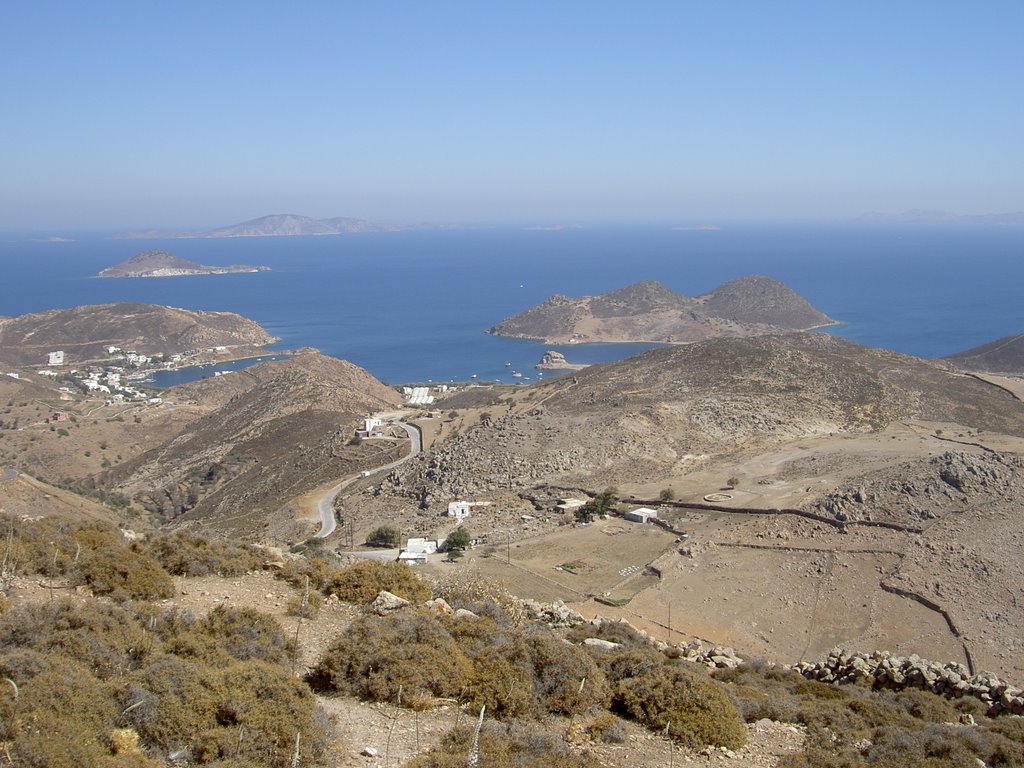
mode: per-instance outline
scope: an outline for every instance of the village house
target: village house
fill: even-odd
[[[471,506],[470,502],[458,501],[448,503],[447,512],[447,516],[461,521],[469,517]]]
[[[631,511],[627,511],[624,515],[625,519],[627,520],[644,524],[648,523],[653,519],[658,519],[658,511],[651,509],[642,507]]]

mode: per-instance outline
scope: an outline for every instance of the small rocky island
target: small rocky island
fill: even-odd
[[[589,366],[586,364],[579,364],[569,363],[563,354],[554,350],[548,350],[543,355],[540,361],[533,368],[540,370],[580,370]]]
[[[159,249],[154,249],[141,252],[114,266],[104,269],[98,273],[98,277],[108,278],[127,277],[167,277],[191,275],[205,275],[260,272],[271,270],[266,266],[237,265],[219,266],[208,266],[184,259]]]
[[[746,337],[803,331],[834,324],[834,320],[817,310],[789,287],[769,277],[755,275],[738,278],[700,296],[688,297],[672,291],[656,281],[645,281],[597,296],[570,297],[556,294],[540,304],[502,321],[487,331],[494,336],[540,339],[550,344],[601,342],[638,342],[689,343],[719,337]]]

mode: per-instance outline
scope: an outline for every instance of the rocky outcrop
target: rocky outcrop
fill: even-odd
[[[568,362],[563,353],[553,350],[548,350],[543,355],[539,363],[535,364],[535,368],[541,370],[581,370],[589,366],[585,364],[573,364]]]
[[[882,473],[876,472],[815,500],[807,510],[842,522],[892,520],[908,523],[937,519],[980,502],[1017,498],[1024,490],[1024,459],[1018,455],[990,452],[974,453],[963,451],[948,451],[925,462],[909,462]]]
[[[977,698],[989,707],[989,714],[1024,714],[1024,691],[987,672],[972,675],[964,664],[931,662],[914,654],[905,657],[893,655],[888,652],[861,653],[835,648],[824,660],[812,663],[802,662],[791,667],[807,678],[835,684],[864,683],[872,687],[895,690],[918,688],[951,698],[966,696]]]

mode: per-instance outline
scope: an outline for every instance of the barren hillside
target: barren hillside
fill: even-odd
[[[287,360],[258,364],[238,373],[185,385],[168,392],[169,398],[194,400],[213,409],[163,444],[109,471],[101,483],[136,498],[163,521],[190,522],[252,538],[261,535],[270,515],[290,499],[323,482],[377,461],[398,444],[349,445],[357,420],[366,413],[394,406],[400,401],[396,393],[355,365],[307,350]]]
[[[108,357],[103,347],[112,345],[146,354],[162,353],[171,354],[218,346],[259,346],[275,340],[256,323],[233,313],[197,311],[137,303],[120,303],[101,305],[90,305],[0,319],[0,359],[19,365],[45,365],[48,351],[65,350],[67,364]]]

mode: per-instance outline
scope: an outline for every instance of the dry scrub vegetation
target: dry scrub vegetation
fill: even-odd
[[[800,725],[808,735],[802,752],[782,758],[781,768],[855,768],[859,766],[930,768],[1024,765],[1024,718],[989,718],[975,699],[948,700],[924,691],[893,692],[807,681],[794,672],[761,662],[713,673],[680,658],[675,648],[658,649],[625,623],[582,624],[559,632],[526,620],[520,602],[483,581],[430,586],[402,564],[370,562],[345,567],[317,549],[287,562],[279,575],[304,590],[308,578],[312,593],[303,612],[327,597],[365,606],[384,588],[412,603],[382,617],[366,611],[339,633],[304,680],[294,673],[295,640],[275,619],[256,610],[218,606],[201,618],[152,601],[169,594],[170,574],[246,574],[266,559],[258,549],[177,534],[127,544],[116,529],[43,519],[32,523],[6,520],[2,574],[5,587],[15,573],[34,574],[53,597],[45,603],[5,603],[0,628],[0,763],[59,768],[75,766],[332,766],[334,726],[316,705],[316,694],[350,696],[422,711],[442,701],[459,705],[467,715],[441,742],[407,764],[419,768],[466,766],[475,741],[481,765],[500,768],[601,766],[604,749],[629,741],[629,720],[685,749],[741,749],[750,724],[766,719]],[[456,613],[422,605],[432,594],[444,596]],[[78,585],[95,594],[60,598],[60,588]],[[474,717],[485,706],[486,720],[477,738]]]

